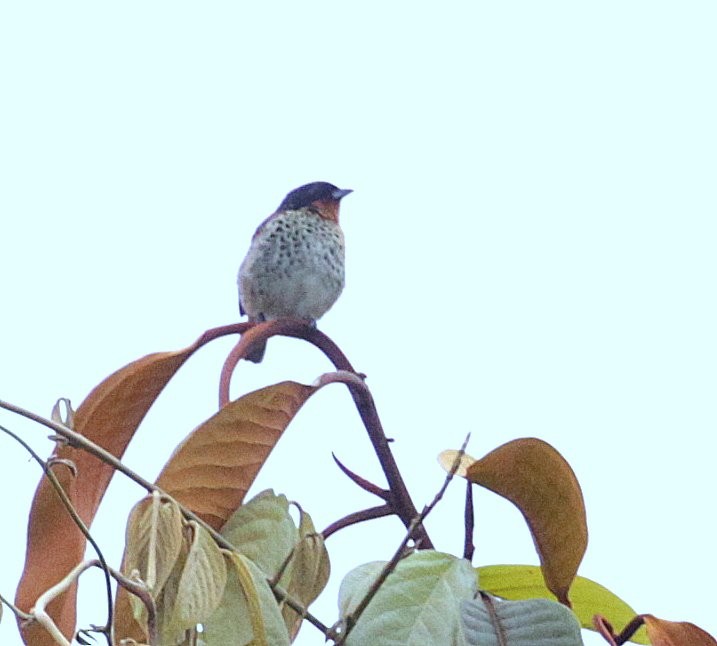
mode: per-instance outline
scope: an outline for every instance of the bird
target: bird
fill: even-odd
[[[247,253],[238,271],[239,313],[248,315],[250,323],[285,318],[304,320],[312,326],[332,307],[342,292],[345,282],[345,251],[344,236],[339,223],[339,202],[354,190],[342,189],[328,182],[316,181],[299,187],[289,192],[276,210],[260,224],[253,236]],[[255,363],[261,362],[266,346],[265,342],[249,349],[246,359]]]

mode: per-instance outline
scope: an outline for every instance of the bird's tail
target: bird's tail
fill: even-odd
[[[250,348],[245,358],[247,360],[258,364],[261,362],[264,356],[266,348],[266,341],[262,341],[262,342],[254,345]]]

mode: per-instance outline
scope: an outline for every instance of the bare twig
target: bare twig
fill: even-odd
[[[56,642],[62,646],[71,646],[71,643],[67,640],[47,613],[45,609],[50,602],[69,588],[84,571],[93,566],[92,562],[83,562],[78,565],[72,570],[59,582],[40,595],[31,611],[34,620],[38,622],[53,638]]]
[[[19,406],[0,400],[0,407],[49,428],[64,439],[72,446],[86,451],[125,475],[150,493],[157,488],[153,484],[136,473],[123,464],[119,459],[81,434],[63,425],[43,417]]]
[[[369,520],[387,516],[394,514],[393,509],[386,504],[374,507],[351,513],[332,523],[324,529],[321,533],[324,539],[326,539],[333,534],[340,530],[352,525]]]
[[[503,627],[497,613],[493,599],[491,596],[483,591],[479,591],[479,594],[487,611],[489,618],[494,630],[498,646],[508,646],[508,644]]]
[[[304,606],[293,598],[282,588],[275,584],[271,586],[275,597],[280,601],[282,601],[293,610],[323,633],[328,639],[332,630],[308,611]]]
[[[390,497],[390,493],[388,490],[381,488],[360,476],[349,469],[332,453],[332,456],[337,465],[345,475],[361,488],[370,493],[371,493],[384,500],[388,500]]]
[[[0,603],[5,604],[15,615],[19,620],[24,621],[28,621],[32,619],[32,615],[23,611],[8,600],[0,593]]]
[[[155,601],[145,584],[133,580],[128,578],[118,571],[111,569],[111,574],[120,585],[139,598],[144,604],[148,614],[147,620],[148,638],[151,646],[159,646],[159,635],[157,623],[157,611]]]
[[[473,538],[474,534],[475,518],[473,502],[473,494],[472,483],[466,480],[466,494],[464,516],[464,528],[465,532],[464,539],[464,547],[463,556],[467,561],[472,561],[475,549]]]

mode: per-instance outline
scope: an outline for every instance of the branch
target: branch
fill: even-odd
[[[305,322],[291,319],[278,319],[255,324],[246,324],[240,340],[227,358],[221,372],[219,399],[220,407],[230,402],[230,383],[231,377],[238,363],[255,343],[265,341],[273,336],[279,335],[302,339],[314,345],[326,355],[336,369],[338,373],[324,375],[319,380],[318,386],[337,382],[346,384],[353,399],[387,479],[390,491],[390,503],[407,529],[418,514],[391,451],[371,394],[364,381],[363,376],[358,374],[342,351],[329,337]],[[415,537],[422,548],[429,549],[434,547],[425,529],[421,524],[413,528]]]
[[[330,383],[342,383],[346,385],[354,401],[387,480],[389,487],[389,494],[387,501],[407,528],[411,527],[414,519],[418,516],[418,512],[411,498],[400,472],[383,429],[372,395],[364,380],[357,375],[346,358],[341,355],[334,354],[332,358],[336,362],[337,372],[321,376],[317,381],[318,387]],[[422,549],[432,549],[433,545],[423,525],[419,523],[412,528],[413,537]]]

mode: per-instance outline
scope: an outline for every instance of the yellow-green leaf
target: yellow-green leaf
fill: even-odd
[[[523,565],[494,565],[477,568],[479,587],[493,595],[510,600],[523,600],[535,598],[555,599],[555,597],[546,586],[539,566]],[[570,589],[570,598],[573,611],[583,628],[594,630],[593,615],[600,614],[607,618],[615,628],[624,626],[638,614],[625,602],[606,588],[588,578],[577,576]],[[645,628],[641,628],[630,641],[641,644],[650,644]]]

